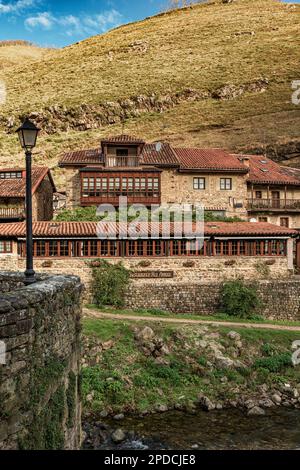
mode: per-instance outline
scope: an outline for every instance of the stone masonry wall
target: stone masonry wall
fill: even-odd
[[[80,325],[82,284],[77,276],[41,276],[36,284],[25,287],[22,282],[22,274],[0,273],[0,338],[2,351],[0,369],[0,449],[79,449],[81,442],[81,417],[79,372],[80,368]]]
[[[211,282],[211,283],[188,283],[179,286],[175,283],[163,285],[159,285],[146,283],[140,284],[131,284],[126,297],[126,307],[134,309],[158,309],[175,313],[189,313],[207,315],[222,311],[221,298],[220,291],[222,283]],[[261,280],[254,283],[257,287],[258,294],[262,302],[262,306],[259,313],[265,317],[270,319],[283,320],[300,320],[300,280]]]
[[[174,283],[181,284],[199,282],[208,282],[223,281],[226,279],[235,279],[241,277],[248,279],[255,279],[268,277],[274,279],[288,278],[290,274],[286,257],[197,257],[193,258],[175,257],[169,258],[149,258],[145,259],[137,258],[121,258],[107,259],[111,263],[115,263],[122,262],[125,267],[134,271],[174,271],[174,278],[168,279],[133,279],[134,284],[165,285]],[[35,259],[34,264],[37,271],[41,273],[58,274],[75,274],[79,276],[86,287],[86,298],[89,299],[90,286],[92,275],[91,262],[96,260],[78,258],[51,258],[47,259]],[[0,269],[16,271],[25,271],[25,260],[14,255],[0,256]]]
[[[247,175],[239,174],[188,174],[180,173],[176,170],[164,170],[161,177],[162,195],[162,202],[171,204],[176,203],[187,203],[192,204],[199,203],[203,204],[204,208],[225,208],[227,216],[236,216],[242,218],[247,218],[246,202],[247,196],[247,185],[246,181]],[[193,190],[193,181],[194,177],[201,177],[205,178],[206,186],[206,190]],[[232,190],[220,190],[220,178],[232,178]],[[241,203],[242,207],[238,208],[234,208],[234,203]]]

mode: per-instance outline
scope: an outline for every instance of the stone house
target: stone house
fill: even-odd
[[[194,243],[186,237],[176,238],[172,224],[169,238],[162,234],[162,227],[159,228],[159,236],[155,239],[150,237],[147,224],[143,225],[139,239],[124,237],[124,228],[118,224],[115,234],[102,239],[98,238],[99,226],[96,222],[34,222],[33,227],[34,244],[33,248],[35,269],[40,272],[78,274],[88,287],[91,281],[91,268],[101,258],[113,263],[122,262],[132,273],[134,283],[156,283],[164,285],[170,283],[178,285],[187,284],[197,281],[213,282],[242,277],[246,279],[257,279],[267,276],[274,279],[288,278],[293,271],[294,261],[300,267],[300,246],[298,242],[296,260],[294,260],[294,239],[298,239],[298,232],[289,228],[276,226],[268,223],[242,222],[233,223],[217,222],[205,223],[204,232]],[[25,270],[26,242],[25,244],[26,229],[24,221],[10,224],[0,224],[0,268],[4,270]]]
[[[141,203],[147,206],[154,204],[201,203],[205,210],[221,216],[238,217],[245,220],[256,219],[263,222],[268,222],[287,227],[300,229],[300,177],[264,156],[256,155],[241,155],[231,154],[220,149],[176,148],[165,142],[145,143],[142,139],[131,136],[122,135],[103,140],[100,147],[96,149],[75,151],[65,154],[58,165],[65,170],[67,207],[72,208],[80,206],[96,206],[107,203],[117,206],[120,196],[127,196],[128,204]]]
[[[153,204],[194,203],[202,203],[206,211],[210,211],[216,214],[247,218],[246,202],[247,198],[247,186],[246,182],[249,169],[245,166],[244,161],[222,150],[216,149],[199,149],[173,148],[167,143],[146,143],[141,139],[131,136],[122,135],[103,140],[98,149],[76,151],[65,154],[59,162],[59,166],[64,169],[66,180],[65,186],[67,197],[67,208],[74,208],[80,206],[96,206],[106,203],[118,206],[119,196],[127,196],[129,204],[140,203],[149,207]]]
[[[0,169],[0,218],[1,222],[10,222],[24,220],[25,216],[26,179],[26,170],[15,168],[13,169]],[[53,219],[53,193],[56,191],[54,182],[50,170],[46,167],[33,167],[32,172],[32,194],[33,216],[33,221],[46,221]]]
[[[285,227],[294,228],[300,230],[300,179],[296,172],[281,166],[275,162],[264,156],[258,155],[245,156],[243,161],[249,165],[249,174],[247,180],[248,191],[247,208],[249,217],[253,217],[262,222],[268,222]]]

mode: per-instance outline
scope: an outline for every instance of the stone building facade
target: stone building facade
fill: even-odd
[[[149,207],[153,204],[172,204],[177,203],[202,204],[205,210],[213,212],[217,214],[247,218],[246,202],[247,198],[247,180],[248,168],[244,165],[243,160],[219,149],[176,149],[165,143],[148,144],[135,137],[122,135],[102,141],[101,146],[97,149],[73,152],[64,155],[59,162],[59,166],[64,169],[68,208],[92,205],[96,206],[103,203],[118,204],[118,197],[122,195],[128,197],[130,203],[141,203]]]
[[[203,238],[198,245],[193,247],[187,239],[174,240],[171,233],[170,238],[129,240],[119,238],[108,240],[97,239],[97,223],[55,222],[34,223],[34,262],[36,271],[54,274],[78,274],[87,288],[87,297],[89,296],[93,267],[97,266],[98,260],[104,259],[112,263],[121,263],[132,272],[132,283],[136,285],[152,284],[164,286],[176,284],[178,288],[196,282],[213,282],[241,278],[250,280],[266,278],[275,279],[288,279],[294,271],[294,239],[299,236],[296,231],[271,225],[272,224],[243,222],[235,223],[205,223]],[[10,249],[0,255],[0,269],[25,271],[25,225],[21,223],[16,224],[0,224],[0,245],[6,246]],[[298,245],[297,255],[300,263],[300,245]]]
[[[25,205],[26,183],[26,172],[22,169],[2,169],[0,172],[0,222],[11,222],[25,219]],[[32,212],[34,221],[43,221],[52,220],[53,216],[53,195],[56,190],[55,185],[50,170],[45,167],[33,167],[32,172]]]

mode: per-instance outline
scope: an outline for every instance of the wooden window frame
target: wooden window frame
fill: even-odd
[[[231,178],[220,178],[220,190],[225,191],[231,191],[233,188],[233,179]],[[227,183],[230,182],[230,187],[227,187]],[[222,187],[223,186],[225,187]]]

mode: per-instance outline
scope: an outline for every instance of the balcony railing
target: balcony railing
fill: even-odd
[[[106,160],[106,166],[109,167],[115,168],[116,167],[138,167],[139,165],[139,158],[133,156],[129,157],[122,157],[116,156],[112,157],[107,155]]]
[[[253,210],[257,211],[258,210],[285,210],[300,211],[300,200],[286,199],[248,199],[248,205],[247,203],[248,210]]]
[[[127,204],[143,204],[149,206],[152,204],[161,204],[161,196],[160,192],[135,192],[116,192],[114,193],[100,193],[92,195],[86,194],[81,195],[81,206],[87,206],[105,204],[110,204],[118,206],[120,201],[120,197],[127,197]]]
[[[25,209],[19,208],[0,208],[0,219],[25,219]]]

